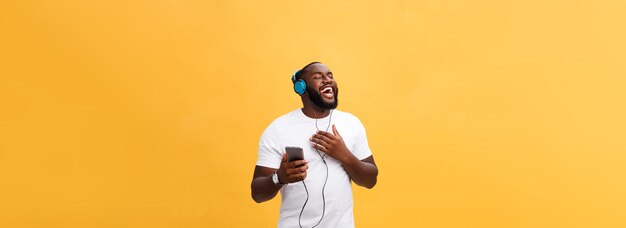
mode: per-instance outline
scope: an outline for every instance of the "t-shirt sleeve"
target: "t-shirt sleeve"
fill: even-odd
[[[277,143],[279,140],[278,135],[275,128],[270,125],[263,133],[259,142],[258,153],[258,158],[256,164],[257,166],[261,166],[275,169],[279,168],[282,158],[282,154]]]
[[[372,155],[372,153],[369,147],[368,142],[367,136],[365,128],[361,122],[359,121],[361,120],[356,119],[357,124],[357,133],[355,145],[354,150],[352,152],[357,159],[362,160]]]

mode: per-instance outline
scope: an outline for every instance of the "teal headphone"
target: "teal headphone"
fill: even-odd
[[[306,86],[307,88],[306,82],[302,79],[300,79],[296,80],[296,76],[300,71],[301,70],[297,70],[292,76],[291,79],[294,84],[294,86],[293,87],[295,92],[300,95],[304,94],[306,91]]]

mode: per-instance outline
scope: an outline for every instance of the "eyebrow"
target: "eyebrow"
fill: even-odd
[[[319,71],[318,72],[314,72],[310,75],[320,74],[324,75],[323,72]],[[330,71],[327,73],[330,73],[332,75],[334,74]]]

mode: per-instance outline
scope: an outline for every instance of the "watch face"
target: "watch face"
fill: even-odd
[[[276,172],[272,175],[272,179],[274,183],[274,184],[279,185],[279,182],[277,173]]]

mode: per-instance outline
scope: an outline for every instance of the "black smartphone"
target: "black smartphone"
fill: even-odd
[[[287,154],[287,158],[288,162],[296,161],[297,160],[304,160],[304,158],[303,149],[299,147],[285,147],[285,150]]]

